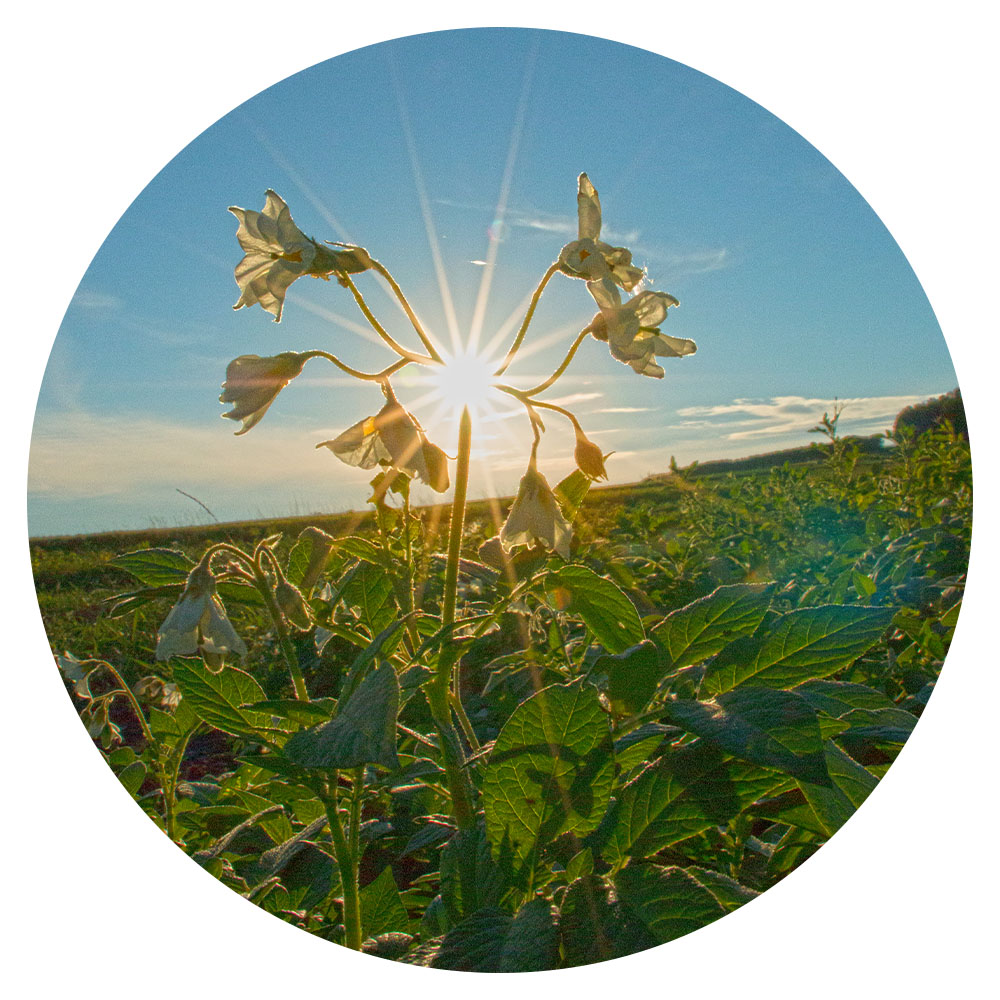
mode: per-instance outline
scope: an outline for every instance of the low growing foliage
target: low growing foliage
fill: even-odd
[[[388,379],[405,364],[443,364],[434,343],[409,313],[426,355],[400,346],[371,316],[352,276],[385,268],[361,247],[331,248],[305,237],[273,191],[262,213],[240,210],[239,307],[259,304],[280,320],[288,286],[301,275],[331,277],[350,291],[398,360],[379,373],[361,373],[321,350],[233,361],[222,398],[249,432],[309,359],[320,357],[381,388],[384,406],[325,444],[341,460],[373,470],[373,515],[351,534],[334,523],[216,528],[120,549],[38,542],[33,549],[40,599],[57,659],[90,734],[129,793],[176,844],[234,892],[312,934],[392,960],[445,969],[506,972],[552,969],[619,957],[674,939],[731,912],[790,874],[847,821],[899,753],[927,702],[954,631],[964,586],[971,522],[971,475],[967,440],[943,422],[920,434],[905,429],[879,453],[860,453],[825,414],[816,462],[729,475],[684,470],[622,490],[590,488],[606,469],[570,411],[537,398],[562,374],[586,334],[608,342],[612,356],[639,375],[662,377],[654,357],[684,357],[695,345],[655,330],[675,298],[647,291],[621,302],[643,276],[627,250],[601,243],[598,193],[582,174],[578,194],[580,230],[543,279],[498,378],[518,351],[541,289],[557,273],[585,280],[601,310],[551,378],[530,391],[498,387],[523,404],[534,435],[528,465],[506,525],[490,534],[465,496],[472,422],[462,416],[449,527],[439,533],[436,512],[409,506],[412,478],[443,492],[452,481],[446,457],[394,395]],[[551,487],[538,467],[542,410],[556,411],[576,428],[578,471]]]

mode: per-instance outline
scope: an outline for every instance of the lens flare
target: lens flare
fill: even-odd
[[[444,357],[445,365],[432,373],[431,380],[446,407],[451,408],[458,414],[467,405],[473,413],[482,412],[489,406],[487,398],[494,383],[493,368],[488,359],[476,353],[468,352]]]

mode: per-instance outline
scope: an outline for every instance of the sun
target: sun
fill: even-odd
[[[445,406],[457,414],[467,406],[474,414],[488,408],[488,397],[495,380],[493,373],[496,364],[483,355],[469,352],[452,355],[444,354],[445,364],[430,375],[430,381]]]

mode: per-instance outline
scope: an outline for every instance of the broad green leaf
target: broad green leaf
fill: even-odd
[[[399,766],[396,751],[396,722],[399,700],[399,686],[392,665],[384,664],[367,675],[329,722],[295,733],[284,747],[283,756],[302,767],[351,768],[366,763],[376,764],[391,770]]]
[[[263,700],[264,692],[252,676],[236,668],[227,666],[219,674],[209,670],[199,658],[173,658],[172,663],[174,680],[180,688],[184,701],[202,721],[215,728],[235,735],[257,737],[271,729],[270,716],[247,706]]]
[[[514,917],[498,909],[486,909],[475,913],[446,934],[430,963],[431,967],[456,971],[485,972],[529,972],[556,968],[558,961],[558,938],[553,911],[547,900],[537,899],[526,903]]]
[[[833,743],[826,743],[827,768],[833,783],[831,787],[824,787],[802,781],[797,782],[821,828],[831,836],[849,819],[878,783],[878,779],[865,768],[856,762]]]
[[[703,693],[720,694],[741,685],[780,688],[789,688],[811,679],[825,677],[847,667],[879,640],[892,620],[893,612],[890,608],[838,605],[827,605],[796,610],[782,616],[768,632],[748,640],[740,640],[723,649],[707,667],[702,686]]]
[[[614,709],[621,714],[632,714],[640,712],[649,702],[655,693],[659,679],[662,675],[659,653],[654,643],[649,640],[644,641],[618,654],[600,656],[594,664],[594,672],[607,674],[608,681],[606,693]]]
[[[385,569],[370,563],[362,563],[353,573],[341,592],[341,596],[346,604],[356,610],[360,620],[369,630],[372,636],[376,636],[393,623],[397,615],[392,585]]]
[[[667,661],[663,673],[695,664],[717,653],[736,638],[752,634],[760,625],[768,608],[773,584],[759,583],[720,586],[710,594],[674,611],[651,629],[650,636],[666,653]]]
[[[409,927],[409,918],[401,900],[391,867],[387,866],[373,882],[361,889],[360,896],[363,937],[372,938],[390,932],[406,932]]]
[[[721,905],[729,912],[734,910],[757,897],[760,893],[755,890],[743,885],[734,879],[722,873],[713,870],[696,867],[687,868],[688,873],[712,893]]]
[[[858,571],[854,571],[852,575],[852,581],[859,598],[866,600],[874,595],[878,589],[877,586],[870,577]]]
[[[481,819],[472,829],[454,832],[440,853],[440,883],[443,905],[451,925],[456,925],[464,918],[480,910],[497,906],[509,884],[505,876],[510,874],[510,844],[505,842],[500,848],[498,862],[493,859],[483,823]]]
[[[651,760],[665,739],[677,739],[683,732],[676,727],[664,725],[660,723],[647,723],[615,740],[614,746],[616,762],[622,773],[626,773],[639,764],[645,763]]]
[[[280,728],[289,730],[298,726],[316,725],[329,720],[336,707],[336,700],[332,698],[321,698],[306,702],[294,699],[276,699],[257,702],[247,707],[253,710],[286,721],[292,725],[281,724]]]
[[[253,884],[259,884],[283,869],[308,845],[308,841],[319,835],[329,822],[325,814],[318,817],[302,829],[260,856],[252,876]]]
[[[856,709],[872,711],[896,708],[895,703],[883,693],[864,685],[828,680],[810,680],[796,686],[793,690],[816,709],[838,719]]]
[[[570,884],[562,900],[559,919],[559,927],[564,967],[575,967],[617,958],[653,947],[658,943],[643,924],[624,910],[614,897],[611,887],[604,879],[591,873],[577,879]]]
[[[125,553],[114,557],[112,561],[115,565],[131,574],[149,587],[158,587],[185,582],[195,564],[183,553],[177,550],[162,548],[151,548]]]
[[[553,491],[566,518],[572,521],[590,489],[591,481],[581,470],[576,469],[557,484]]]
[[[567,565],[549,574],[546,580],[546,588],[551,605],[555,608],[579,616],[602,645],[611,653],[620,653],[642,641],[644,634],[639,615],[631,601],[617,585],[585,566]]]
[[[363,677],[368,667],[380,657],[391,656],[402,637],[402,628],[413,615],[406,615],[391,623],[385,628],[356,656],[351,665],[345,681],[342,696],[349,696]]]
[[[384,564],[384,557],[378,548],[369,540],[358,536],[346,536],[336,540],[336,549],[352,557],[377,566]]]
[[[727,910],[711,892],[689,872],[677,867],[662,867],[648,863],[630,864],[618,873],[614,881],[619,903],[646,927],[657,943],[665,943],[698,929],[726,914]]]
[[[699,741],[666,754],[648,767],[622,788],[609,819],[607,841],[600,853],[611,862],[619,866],[628,858],[642,858],[712,827],[725,824],[752,803],[785,787],[794,787],[790,779],[781,773],[728,757],[708,741]]]
[[[580,681],[570,685],[555,685],[544,689],[517,707],[501,730],[483,773],[482,788],[487,834],[496,856],[505,840],[509,840],[520,863],[530,858],[537,844],[545,844],[563,832],[585,833],[597,827],[609,801],[614,774],[613,753],[607,715],[602,710],[596,689]]]
[[[109,608],[106,613],[106,618],[118,618],[132,613],[153,600],[162,597],[169,597],[175,601],[179,598],[184,588],[185,580],[179,580],[177,583],[149,588],[118,595],[108,600]]]
[[[142,761],[136,760],[124,767],[118,774],[119,780],[132,796],[136,796],[145,779],[146,773],[146,769],[145,765]]]
[[[230,581],[220,581],[217,585],[217,591],[220,597],[228,604],[240,604],[253,607],[266,607],[265,602],[259,591],[253,586],[229,580]]]
[[[816,712],[805,699],[794,693],[763,688],[738,689],[720,697],[717,703],[669,699],[662,706],[664,719],[715,744],[727,754],[815,783],[829,785],[830,780],[826,770],[822,736]]]

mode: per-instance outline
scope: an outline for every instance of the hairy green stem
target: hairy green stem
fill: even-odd
[[[460,829],[469,829],[474,823],[473,794],[460,741],[451,718],[450,696],[460,701],[453,689],[453,669],[457,659],[457,645],[447,640],[439,652],[436,676],[427,689],[429,704],[441,737],[443,761],[452,801],[453,813]],[[451,515],[448,554],[442,608],[442,625],[446,630],[455,623],[458,570],[464,522],[471,450],[471,417],[466,407],[460,419],[455,489]]]
[[[328,792],[323,798],[334,848],[335,856],[340,874],[343,897],[343,916],[345,931],[345,946],[357,951],[361,951],[362,937],[357,856],[351,849],[340,821],[338,802],[338,772],[333,770]]]
[[[525,317],[513,343],[500,366],[495,372],[495,377],[503,374],[512,362],[523,341],[537,305],[543,291],[548,282],[559,269],[558,261],[548,268],[532,296]]]
[[[304,677],[298,662],[298,655],[288,635],[282,614],[259,561],[255,561],[253,565],[254,580],[256,588],[261,595],[275,628],[281,649],[292,680],[296,698],[301,701],[310,701]],[[269,552],[270,558],[274,558]]]

